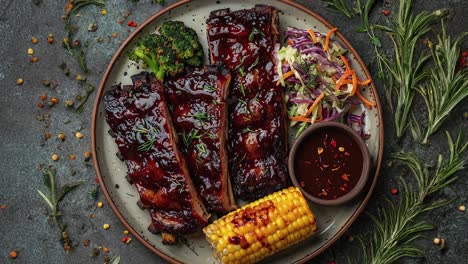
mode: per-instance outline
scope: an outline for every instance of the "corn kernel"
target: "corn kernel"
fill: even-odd
[[[104,224],[103,227],[104,230],[108,230],[110,227],[110,225],[108,224]]]

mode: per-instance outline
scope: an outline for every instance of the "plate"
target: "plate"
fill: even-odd
[[[170,6],[146,20],[123,44],[113,58],[104,75],[100,85],[94,107],[92,125],[92,142],[94,167],[104,193],[113,211],[135,238],[151,250],[166,260],[173,263],[216,263],[209,245],[201,231],[197,233],[186,237],[188,242],[173,246],[162,245],[160,236],[150,233],[147,229],[150,223],[149,213],[140,209],[137,205],[139,197],[136,188],[126,181],[127,167],[116,157],[117,147],[113,139],[108,133],[109,128],[105,120],[105,111],[103,99],[103,93],[116,83],[131,84],[130,76],[140,71],[139,67],[127,59],[127,53],[137,39],[148,32],[154,32],[165,20],[180,20],[196,30],[206,53],[207,47],[206,27],[205,22],[211,11],[226,8],[233,10],[252,8],[256,4],[263,4],[263,0],[248,0],[232,2],[225,0],[218,1],[200,0],[194,1],[184,0]],[[311,208],[316,216],[319,232],[309,239],[295,246],[283,251],[268,259],[268,263],[301,263],[318,255],[338,239],[347,229],[362,211],[370,198],[373,189],[376,183],[381,162],[383,149],[383,127],[381,107],[375,88],[372,84],[370,89],[366,89],[365,96],[377,102],[377,107],[372,109],[366,116],[366,131],[371,135],[367,142],[372,159],[372,167],[367,187],[363,194],[347,204],[338,206],[322,206],[311,204]],[[320,16],[298,4],[287,0],[275,0],[268,3],[280,10],[280,30],[282,34],[287,26],[309,29],[321,32],[327,32],[333,27]],[[364,63],[354,49],[341,33],[337,32],[334,38],[349,50],[350,63],[360,79],[370,79],[371,77]]]

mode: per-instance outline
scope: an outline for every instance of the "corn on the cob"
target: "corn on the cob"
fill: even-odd
[[[302,194],[297,187],[290,187],[288,188],[271,194],[247,205],[215,221],[203,229],[203,231],[214,250],[214,256],[224,263],[253,263],[261,260],[279,251],[297,243],[307,238],[316,232],[317,228],[314,216]]]

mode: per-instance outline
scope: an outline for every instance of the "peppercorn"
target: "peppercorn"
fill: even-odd
[[[17,79],[16,83],[19,85],[21,85],[25,82],[24,81],[22,78],[18,78],[20,79]]]
[[[71,160],[75,160],[76,158],[76,156],[72,154],[70,155],[69,156],[70,161]]]
[[[81,139],[85,136],[80,132],[76,132],[75,135],[76,138]]]
[[[53,154],[51,157],[52,160],[54,161],[58,161],[59,160],[59,156],[57,154]]]
[[[16,259],[18,255],[17,251],[13,250],[9,253],[9,257],[12,259]]]
[[[38,43],[38,39],[35,37],[32,38],[32,43],[37,44]]]
[[[103,206],[103,202],[98,202],[97,205],[98,208],[102,208]]]
[[[66,103],[66,107],[72,107],[74,104],[73,100],[66,100],[65,105]]]
[[[103,227],[104,230],[108,230],[110,227],[110,225],[108,224],[104,224]]]
[[[29,55],[33,55],[34,54],[34,50],[32,48],[28,48],[27,52],[28,54]]]
[[[63,133],[59,133],[57,137],[58,137],[58,139],[63,141],[65,138],[65,134]]]

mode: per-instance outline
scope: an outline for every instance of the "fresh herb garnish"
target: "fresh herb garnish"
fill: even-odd
[[[244,71],[243,67],[239,67],[238,70],[240,75],[243,77],[246,75]]]
[[[205,121],[209,118],[209,114],[208,116],[207,112],[197,112],[199,113],[191,114],[189,116],[194,118],[198,120],[203,123],[205,123]]]
[[[430,176],[429,166],[423,165],[419,158],[413,153],[399,153],[393,156],[395,159],[400,161],[406,165],[415,177],[417,182],[417,188],[413,188],[408,186],[405,180],[400,180],[404,191],[400,203],[397,205],[389,201],[388,207],[380,210],[377,217],[370,215],[376,226],[374,233],[367,242],[361,240],[362,248],[364,255],[364,263],[370,263],[388,264],[393,263],[404,257],[423,257],[423,252],[412,242],[419,237],[422,232],[433,229],[432,224],[419,220],[419,216],[426,212],[431,211],[445,205],[451,201],[433,199],[433,197],[453,182],[460,176],[457,172],[461,171],[464,167],[466,160],[463,156],[468,146],[468,142],[460,134],[454,143],[448,131],[447,135],[450,154],[448,161],[443,164],[443,158],[440,154],[438,158],[437,166],[432,176]]]
[[[180,134],[183,142],[185,146],[189,146],[194,139],[198,139],[202,137],[202,135],[198,134],[200,132],[197,130],[191,130],[188,135],[184,132]]]
[[[143,152],[147,152],[152,149],[153,146],[157,139],[156,138],[157,133],[159,133],[158,129],[154,127],[150,129],[146,128],[142,126],[137,126],[132,130],[139,133],[145,136],[146,137],[146,141],[140,145],[137,149],[139,151]]]
[[[251,43],[254,39],[256,34],[257,35],[261,35],[262,37],[266,37],[266,35],[262,31],[255,27],[252,27],[252,30],[248,38],[248,39]]]
[[[213,86],[209,84],[205,84],[203,87],[203,89],[209,92],[213,92],[216,91],[216,87]]]
[[[253,69],[256,65],[257,67],[257,65],[259,62],[259,57],[257,56],[255,61],[250,67],[250,69]]]
[[[245,96],[245,88],[243,84],[244,83],[240,83],[240,90],[243,96]]]
[[[67,225],[62,221],[62,213],[59,208],[59,204],[67,194],[84,182],[78,182],[66,184],[60,187],[57,186],[56,170],[52,165],[47,167],[42,167],[43,181],[48,190],[48,195],[39,190],[37,190],[40,196],[42,197],[49,207],[49,210],[45,209],[49,218],[49,223],[51,226],[55,224],[59,227],[62,241],[64,245],[64,249],[68,252],[71,248],[71,244],[68,235],[65,230]]]
[[[153,147],[156,140],[157,139],[149,139],[143,143],[142,144],[138,146],[137,150],[141,152],[147,152],[153,148],[151,147]]]
[[[446,34],[446,30],[444,21],[442,21],[442,33],[437,35],[437,44],[430,43],[432,60],[434,61],[434,65],[430,70],[428,81],[425,85],[418,86],[416,89],[424,99],[428,113],[427,127],[422,142],[424,144],[428,143],[428,137],[438,130],[448,117],[452,110],[464,100],[468,95],[468,68],[457,70],[457,62],[460,52],[460,48],[463,40],[468,34],[468,32],[464,32],[453,40]],[[414,117],[413,122],[417,122]]]
[[[322,0],[327,3],[326,4],[327,7],[336,11],[340,12],[349,18],[353,18],[354,17],[354,13],[347,6],[344,2],[343,0]]]
[[[94,86],[87,82],[86,83],[87,87],[85,95],[82,98],[79,104],[75,110],[75,113],[82,113],[83,110],[86,104],[89,99],[89,97],[94,91]]]
[[[250,128],[246,128],[242,130],[242,133],[255,132],[255,131]]]

